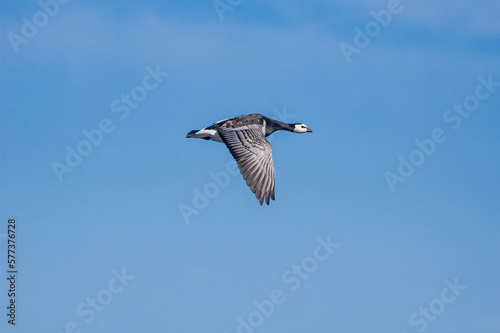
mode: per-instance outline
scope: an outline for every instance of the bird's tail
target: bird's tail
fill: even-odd
[[[208,140],[210,140],[211,136],[209,132],[208,134],[207,131],[201,130],[191,130],[186,136],[186,138],[198,138]]]

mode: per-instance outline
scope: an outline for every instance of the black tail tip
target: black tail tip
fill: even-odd
[[[198,131],[197,130],[193,130],[189,132],[186,136],[186,138],[191,138],[193,135],[194,134]]]

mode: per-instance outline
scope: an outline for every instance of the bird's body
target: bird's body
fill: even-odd
[[[272,159],[272,150],[270,144],[265,138],[276,131],[281,130],[285,130],[297,133],[313,132],[303,124],[289,124],[277,121],[260,114],[248,114],[226,119],[216,122],[212,125],[201,130],[193,130],[187,134],[186,138],[198,138],[225,143],[237,163],[241,173],[246,182],[261,204],[265,201],[269,204],[270,199],[275,199],[275,176],[274,165]]]

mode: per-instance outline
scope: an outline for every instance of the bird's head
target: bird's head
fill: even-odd
[[[301,133],[312,132],[306,125],[301,123],[296,123],[298,124],[294,124],[294,127],[293,132],[296,133]]]

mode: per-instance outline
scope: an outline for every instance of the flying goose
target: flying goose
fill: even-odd
[[[269,206],[270,199],[275,200],[275,174],[274,165],[272,159],[272,149],[266,137],[278,130],[285,130],[296,133],[300,133],[313,132],[305,125],[300,123],[292,124],[277,121],[260,114],[249,114],[221,120],[210,126],[200,130],[193,130],[188,133],[186,138],[197,138],[224,143],[236,161],[241,174],[249,187],[259,201],[262,206],[264,199]]]

